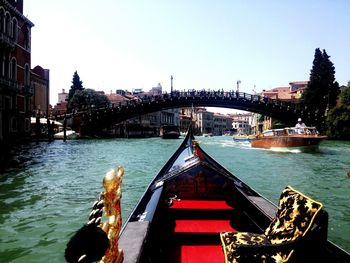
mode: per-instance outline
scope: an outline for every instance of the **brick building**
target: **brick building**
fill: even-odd
[[[0,125],[0,140],[17,137],[30,132],[30,121],[31,111],[30,100],[33,93],[33,89],[30,84],[31,48],[31,28],[35,25],[23,15],[23,0],[12,1],[0,0]]]
[[[40,113],[41,116],[49,116],[49,96],[50,92],[49,87],[50,80],[49,75],[49,71],[48,69],[44,69],[40,66],[36,66],[31,72],[31,85],[33,92],[31,99],[31,107],[32,111],[36,113]]]

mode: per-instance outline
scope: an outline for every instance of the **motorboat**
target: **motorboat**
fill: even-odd
[[[77,139],[79,136],[79,134],[73,130],[71,130],[67,129],[66,132],[66,139]],[[60,132],[54,134],[54,139],[64,139],[64,131],[60,131]]]
[[[251,141],[251,146],[257,148],[295,148],[308,149],[317,148],[319,145],[319,143],[327,138],[327,136],[321,136],[315,127],[287,127],[289,128],[274,129],[266,130],[260,135],[256,137],[256,139]]]
[[[178,139],[180,136],[180,130],[178,126],[174,125],[163,125],[160,130],[160,134],[163,139]]]

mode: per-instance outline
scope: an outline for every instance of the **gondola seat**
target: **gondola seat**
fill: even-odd
[[[326,241],[328,218],[327,213],[322,208],[322,204],[287,186],[283,191],[280,197],[278,209],[274,218],[263,234],[244,232],[222,232],[220,236],[225,256],[225,263],[252,262],[286,262],[291,260],[297,258],[298,254],[304,257],[315,252],[317,244],[319,245]]]

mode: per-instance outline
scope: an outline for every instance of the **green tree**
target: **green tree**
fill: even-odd
[[[340,105],[330,110],[326,120],[327,128],[327,135],[332,138],[339,139],[343,139],[350,140],[350,82],[348,82],[348,86],[344,88],[340,94]]]
[[[103,107],[107,107],[110,102],[108,98],[104,95],[100,94],[94,90],[90,89],[86,89],[82,90],[77,90],[71,100],[69,101],[68,106],[71,109],[77,108],[78,109],[92,107],[98,108]]]
[[[313,66],[310,73],[310,80],[307,88],[304,92],[301,99],[304,105],[310,110],[317,111],[323,115],[325,115],[327,110],[333,108],[336,104],[337,97],[339,94],[339,84],[335,80],[335,68],[333,64],[329,59],[330,58],[324,49],[322,53],[318,47],[315,51]]]
[[[78,71],[75,71],[73,77],[72,82],[72,86],[70,88],[68,96],[68,106],[69,104],[69,103],[73,97],[76,91],[80,91],[84,90],[83,86],[83,82],[81,81],[79,76],[77,72]]]
[[[347,87],[343,90],[342,91],[340,94],[340,101],[342,105],[350,106],[350,82],[349,80]]]
[[[350,140],[350,106],[342,105],[341,105],[330,110],[328,115],[327,116],[326,125],[327,123],[327,134],[330,138],[339,139],[343,139]]]

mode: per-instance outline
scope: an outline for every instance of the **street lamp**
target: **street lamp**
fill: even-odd
[[[173,93],[173,75],[171,75],[171,96]]]
[[[239,92],[239,84],[242,82],[239,80],[237,80],[237,92]]]

